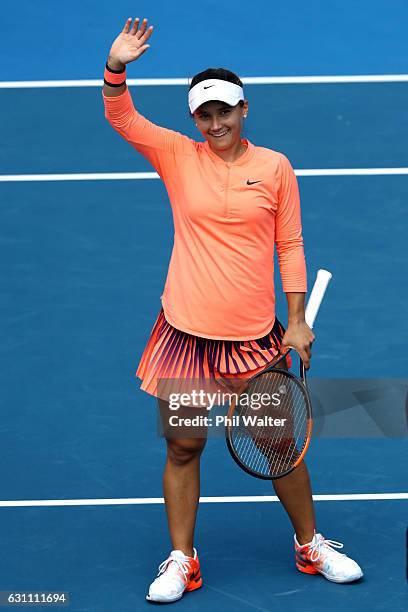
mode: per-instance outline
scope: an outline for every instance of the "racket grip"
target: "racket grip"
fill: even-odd
[[[314,322],[317,315],[328,285],[332,277],[331,273],[323,269],[319,269],[317,275],[316,279],[305,310],[305,318],[307,325],[311,328],[313,328]]]

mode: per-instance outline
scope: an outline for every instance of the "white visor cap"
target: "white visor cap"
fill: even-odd
[[[244,100],[244,95],[243,88],[240,86],[224,80],[218,79],[207,79],[195,85],[189,92],[188,99],[190,111],[192,113],[204,103],[210,101],[221,101],[232,106],[237,105],[240,100]]]

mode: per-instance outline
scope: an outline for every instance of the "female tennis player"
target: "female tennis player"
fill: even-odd
[[[249,110],[240,78],[226,69],[208,69],[196,75],[191,82],[188,95],[189,110],[204,142],[197,142],[177,132],[155,125],[136,111],[126,83],[126,65],[140,58],[148,48],[153,29],[143,20],[129,18],[111,48],[105,68],[103,94],[105,116],[115,130],[153,165],[166,186],[172,208],[175,229],[174,244],[160,311],[136,373],[142,380],[141,388],[166,403],[158,389],[159,379],[205,378],[213,382],[251,377],[266,366],[277,353],[290,346],[296,349],[308,370],[314,334],[305,322],[306,269],[303,246],[298,186],[292,167],[285,156],[273,150],[256,146],[240,135]],[[200,458],[206,437],[177,438],[168,436],[163,486],[172,550],[149,589],[147,600],[155,602],[173,602],[202,585],[199,558],[193,543],[199,495]],[[343,544],[324,538],[316,529],[310,481],[305,463],[301,463],[291,474],[272,483],[293,525],[296,566],[302,572],[322,575],[329,580],[343,584],[359,579],[363,574],[358,564],[347,556],[336,551]],[[274,245],[277,251],[282,284],[288,303],[288,323],[286,332],[275,315],[273,255]]]

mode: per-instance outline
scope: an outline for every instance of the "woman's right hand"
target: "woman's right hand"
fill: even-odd
[[[147,27],[147,19],[143,19],[139,29],[140,19],[137,17],[131,26],[132,18],[128,18],[122,31],[113,43],[109,53],[108,64],[112,69],[117,69],[139,58],[151,45],[146,44],[153,31],[153,26]]]

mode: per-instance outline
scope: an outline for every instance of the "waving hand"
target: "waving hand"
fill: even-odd
[[[121,65],[125,65],[139,58],[151,45],[146,44],[153,32],[153,26],[147,27],[147,19],[143,19],[141,23],[139,18],[135,19],[132,26],[132,18],[128,18],[121,33],[118,36],[113,43],[109,55],[109,65],[113,67]]]

